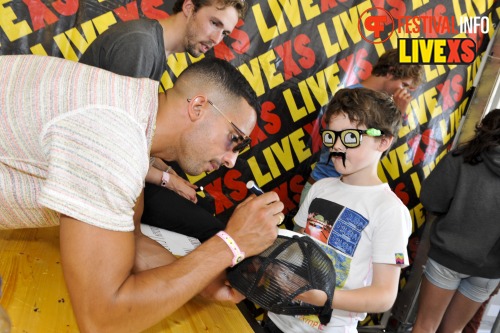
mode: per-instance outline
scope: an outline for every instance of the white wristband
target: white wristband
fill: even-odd
[[[161,186],[166,188],[170,178],[170,174],[167,172],[163,172],[161,182]]]
[[[216,235],[220,237],[227,245],[231,250],[233,254],[232,264],[231,267],[232,267],[241,262],[245,257],[245,253],[240,251],[239,247],[238,246],[234,240],[227,233],[223,231],[219,231]]]

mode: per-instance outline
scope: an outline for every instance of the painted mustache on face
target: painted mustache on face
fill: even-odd
[[[327,160],[331,160],[332,157],[342,157],[343,166],[345,167],[346,153],[347,152],[331,152],[329,156],[329,159]]]

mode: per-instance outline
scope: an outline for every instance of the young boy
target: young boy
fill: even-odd
[[[382,55],[374,66],[370,76],[361,82],[347,87],[348,88],[368,88],[377,91],[384,92],[392,96],[397,107],[403,116],[406,118],[410,101],[413,97],[412,94],[423,81],[424,71],[423,65],[417,64],[399,64],[399,53],[398,49],[391,49]],[[303,188],[300,199],[301,205],[311,186],[317,181],[323,178],[330,177],[340,177],[339,173],[334,167],[332,162],[328,160],[329,154],[328,148],[322,147],[321,151],[316,164]]]
[[[341,178],[325,178],[315,183],[308,194],[294,219],[301,231],[318,240],[332,260],[336,270],[336,289],[333,299],[333,315],[328,325],[322,325],[316,316],[289,316],[270,313],[264,325],[271,332],[357,332],[358,321],[365,319],[366,313],[379,313],[390,309],[396,299],[401,268],[408,265],[407,243],[411,230],[411,218],[408,210],[385,183],[380,180],[377,174],[377,166],[381,157],[388,151],[400,127],[401,114],[392,100],[387,94],[364,88],[341,89],[335,94],[326,111],[327,130],[322,131],[323,144],[328,147],[335,167],[341,174]],[[301,296],[299,300],[316,305],[323,305],[325,301],[324,294],[311,294],[306,298]]]

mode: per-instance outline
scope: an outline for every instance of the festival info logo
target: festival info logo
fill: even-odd
[[[366,41],[372,44],[384,43],[386,41],[391,37],[394,32],[395,26],[395,21],[390,12],[380,7],[374,7],[366,9],[360,16],[360,19],[358,25],[358,29],[362,38]]]
[[[413,16],[393,17],[390,12],[380,7],[372,7],[362,13],[358,25],[358,29],[363,39],[372,44],[384,43],[396,32],[405,36],[419,34],[428,38],[398,38],[399,63],[418,64],[471,64],[477,56],[476,42],[470,38],[457,38],[451,37],[441,38],[437,36],[455,36],[459,34],[475,34],[479,33],[488,34],[490,25],[488,17],[460,17],[457,23],[456,17],[438,16]]]

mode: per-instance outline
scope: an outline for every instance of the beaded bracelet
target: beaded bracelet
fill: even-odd
[[[216,235],[220,237],[227,245],[229,247],[233,254],[232,264],[231,267],[233,267],[237,264],[241,262],[245,257],[245,253],[240,251],[239,247],[238,246],[234,240],[227,233],[223,231],[219,231]]]

